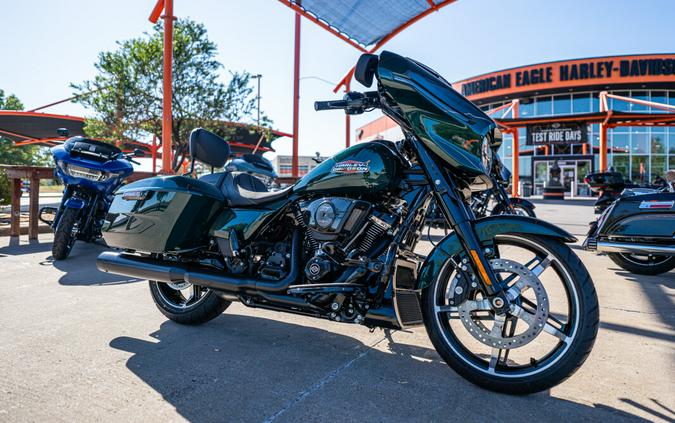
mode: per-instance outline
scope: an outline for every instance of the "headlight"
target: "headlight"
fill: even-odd
[[[66,164],[64,167],[66,172],[71,176],[85,179],[93,181],[102,181],[106,179],[107,175],[103,172],[99,170],[92,169],[80,166],[70,164]]]

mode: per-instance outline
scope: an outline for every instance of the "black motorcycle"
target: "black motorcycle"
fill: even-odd
[[[612,203],[618,199],[627,185],[621,173],[610,170],[606,172],[598,172],[587,174],[583,181],[588,184],[592,192],[599,196],[594,205],[594,210],[595,214],[600,214],[606,210]]]
[[[566,379],[580,367],[592,348],[598,328],[598,301],[589,273],[567,244],[576,240],[571,234],[549,223],[518,215],[497,215],[475,220],[470,208],[471,192],[488,190],[494,185],[488,173],[501,138],[492,119],[451,88],[450,84],[425,65],[389,52],[360,57],[354,77],[368,88],[376,78],[377,91],[347,94],[343,100],[315,102],[316,110],[342,110],[352,115],[378,108],[401,125],[406,138],[401,142],[379,141],[359,143],[326,160],[291,187],[277,192],[253,191],[242,187],[239,172],[218,172],[198,180],[181,176],[167,176],[142,180],[119,189],[113,202],[104,234],[107,243],[125,251],[101,253],[96,264],[103,271],[149,280],[151,294],[160,311],[170,319],[183,324],[200,324],[220,315],[233,300],[251,306],[362,325],[398,329],[424,324],[435,347],[444,360],[462,376],[483,387],[506,393],[528,393],[548,389]],[[423,228],[427,209],[433,197],[452,230],[425,259],[414,253]],[[218,168],[224,165],[230,152],[226,141],[199,128],[190,137],[191,158]]]
[[[667,187],[661,190],[645,189],[625,189],[616,200],[607,207],[597,221],[592,222],[584,247],[589,250],[607,253],[608,257],[619,266],[633,273],[648,275],[656,275],[675,269],[675,170],[670,170],[666,176]]]

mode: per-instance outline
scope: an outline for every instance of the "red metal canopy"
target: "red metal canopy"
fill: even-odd
[[[0,110],[0,137],[6,138],[12,140],[16,146],[35,144],[51,145],[66,139],[57,135],[57,129],[62,128],[67,128],[72,136],[79,135],[84,135],[83,129],[84,123],[84,118],[64,115],[8,110]]]

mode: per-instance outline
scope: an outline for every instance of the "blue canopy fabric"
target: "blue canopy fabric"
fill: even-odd
[[[442,0],[291,0],[291,3],[307,12],[345,36],[364,47],[368,47],[376,44],[384,38],[416,17],[448,1]]]

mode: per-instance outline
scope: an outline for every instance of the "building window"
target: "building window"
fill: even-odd
[[[566,115],[571,113],[571,99],[570,95],[557,95],[553,97],[553,115]]]
[[[649,92],[645,91],[632,91],[630,97],[640,100],[649,101]],[[630,110],[634,112],[648,112],[651,108],[648,106],[634,103],[630,103]]]
[[[651,101],[658,103],[664,104],[668,104],[668,99],[667,92],[665,91],[652,91],[651,94]],[[651,110],[652,113],[664,113],[668,112],[666,110],[653,107]]]
[[[666,157],[662,155],[653,155],[651,158],[651,168],[650,179],[646,182],[651,183],[655,180],[657,176],[664,176],[666,169]]]
[[[666,142],[665,137],[665,133],[652,133],[651,140],[651,154],[665,154],[666,147],[665,146]]]
[[[631,136],[631,146],[632,144],[631,153],[634,154],[649,154],[649,146],[648,135],[644,133],[636,133],[634,130]]]
[[[608,107],[613,110],[618,111],[630,111],[630,103],[623,100],[614,99],[609,97],[608,102]],[[626,97],[630,97],[630,92],[626,91],[622,91],[618,92],[614,92],[613,94],[620,96]]]
[[[572,95],[572,113],[591,113],[591,103],[589,94],[576,94]]]
[[[611,142],[612,152],[618,154],[628,154],[630,151],[630,134],[626,133],[619,133],[613,132],[611,135]]]
[[[550,95],[545,97],[540,97],[536,99],[535,106],[535,112],[536,116],[542,116],[551,115],[552,111],[552,101]]]
[[[535,112],[535,103],[534,99],[530,98],[520,99],[519,108],[519,117],[530,117],[534,116]]]
[[[649,183],[648,179],[650,174],[649,163],[649,156],[645,155],[631,155],[631,169],[630,178],[633,183],[642,184]]]
[[[620,172],[625,178],[630,174],[629,169],[629,155],[613,155],[612,160],[612,166],[616,172]]]

